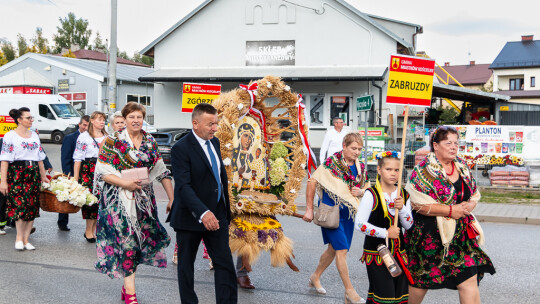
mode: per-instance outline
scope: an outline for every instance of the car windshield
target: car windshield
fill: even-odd
[[[71,104],[51,104],[51,106],[54,111],[59,118],[65,118],[80,117],[79,113],[75,110]]]
[[[170,136],[168,134],[160,133],[152,133],[152,135],[158,144],[168,144]]]

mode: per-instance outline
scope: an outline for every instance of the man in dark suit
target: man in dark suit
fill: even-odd
[[[73,154],[75,150],[76,144],[77,139],[80,134],[87,131],[91,116],[87,115],[82,116],[78,125],[79,129],[73,133],[70,134],[64,137],[61,149],[61,160],[62,170],[64,174],[74,175],[73,169],[74,165],[73,158]],[[57,223],[60,230],[65,231],[70,231],[67,225],[68,225],[69,216],[66,214],[59,213],[58,219]]]
[[[221,304],[237,303],[237,287],[235,270],[229,245],[229,239],[228,228],[231,216],[229,204],[227,175],[221,157],[219,140],[213,136],[217,129],[218,118],[216,109],[211,104],[201,103],[196,106],[192,113],[192,120],[193,130],[174,145],[171,152],[173,172],[175,183],[174,199],[170,219],[171,225],[177,233],[178,253],[178,277],[181,303],[198,303],[198,299],[194,289],[194,263],[199,245],[202,237],[204,241],[214,265],[216,303]]]

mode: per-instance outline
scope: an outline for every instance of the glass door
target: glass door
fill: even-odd
[[[350,106],[352,99],[352,95],[348,94],[330,94],[330,120],[329,124],[332,125],[331,119],[338,117],[342,119],[346,126],[350,126]]]

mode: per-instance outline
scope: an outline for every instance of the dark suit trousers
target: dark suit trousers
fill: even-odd
[[[228,225],[225,225],[226,221],[220,220],[220,228],[216,231],[197,231],[177,230],[178,256],[178,280],[180,292],[181,303],[187,304],[198,303],[198,299],[194,289],[194,264],[201,239],[203,239],[214,266],[215,292],[217,304],[233,304],[237,303],[237,283],[234,264],[229,246],[229,240]]]
[[[58,219],[57,223],[59,227],[66,227],[68,225],[69,215],[70,214],[66,214],[60,213],[58,215]]]

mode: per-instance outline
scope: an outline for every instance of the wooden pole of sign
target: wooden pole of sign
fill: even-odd
[[[404,121],[402,139],[400,163],[400,166],[398,178],[398,187],[397,185],[398,192],[398,196],[400,195],[401,191],[400,192],[402,181],[402,175],[404,166],[405,152],[406,139],[407,133],[408,124],[409,106],[407,105],[405,106],[404,117]],[[400,210],[396,209],[395,208],[394,225],[396,228],[399,220],[398,215]],[[404,204],[406,203],[405,201]]]

